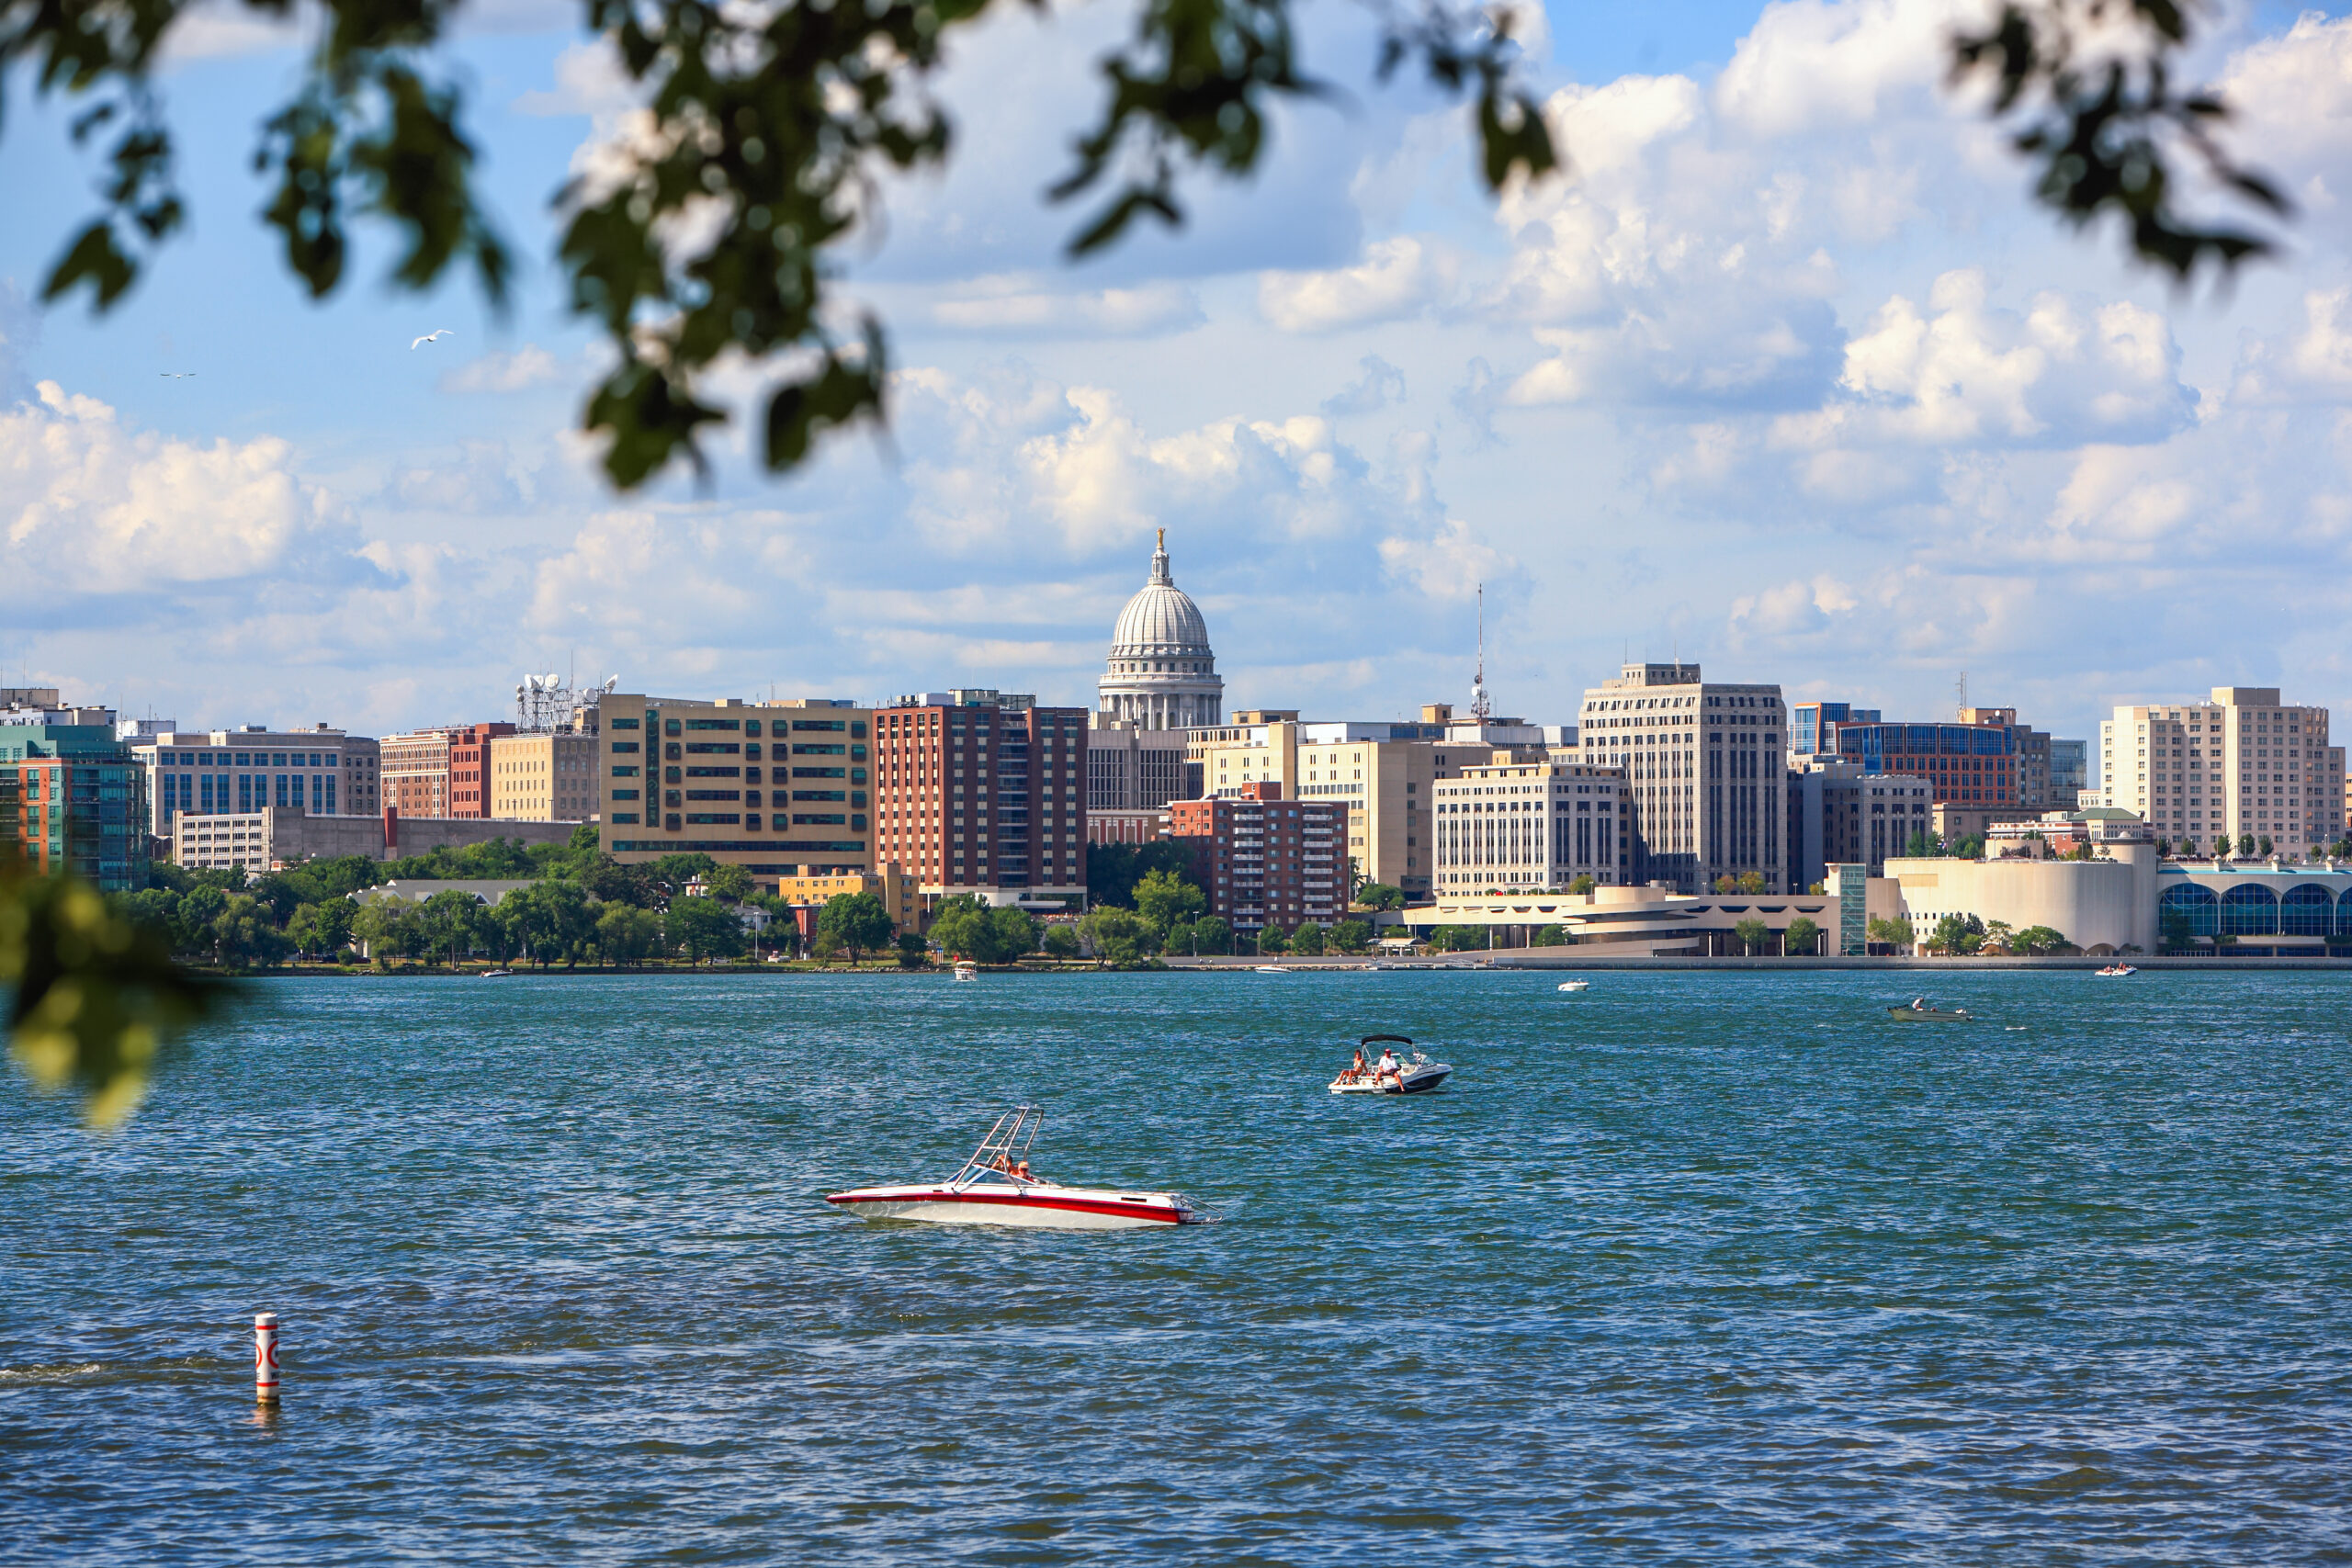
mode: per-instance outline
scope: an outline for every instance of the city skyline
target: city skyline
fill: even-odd
[[[1608,17],[1563,4],[1529,37],[1531,73],[1576,164],[1575,178],[1487,204],[1467,187],[1459,112],[1408,85],[1368,94],[1353,116],[1284,110],[1269,168],[1246,190],[1198,189],[1194,224],[1073,270],[1055,259],[1070,216],[1035,198],[1066,128],[1084,118],[1101,17],[1005,18],[943,81],[972,139],[944,178],[889,187],[890,235],[848,272],[897,332],[896,411],[887,446],[852,435],[786,482],[753,473],[732,425],[704,497],[684,482],[616,498],[571,430],[594,357],[548,277],[547,194],[614,130],[619,99],[601,57],[526,6],[486,17],[463,43],[492,191],[526,265],[514,317],[501,326],[458,287],[416,300],[385,296],[368,241],[355,286],[313,310],[271,263],[233,143],[291,57],[285,35],[224,26],[185,40],[163,83],[189,145],[197,223],[115,317],[28,305],[87,191],[58,105],[21,104],[0,147],[0,178],[52,222],[12,225],[0,252],[0,562],[20,587],[0,637],[0,673],[195,723],[338,724],[372,734],[502,714],[514,671],[619,671],[639,690],[877,692],[968,682],[1082,701],[1157,526],[1220,636],[1226,705],[1396,718],[1467,689],[1476,585],[1487,585],[1489,683],[1511,712],[1560,714],[1623,659],[1690,659],[1726,677],[1917,715],[1950,709],[1957,677],[2061,734],[2084,735],[2117,704],[2182,701],[2220,684],[2278,684],[2331,707],[2352,700],[2339,641],[2344,374],[2339,152],[2308,130],[2335,115],[2352,23],[2260,6],[2222,18],[2199,60],[2244,108],[2233,144],[2304,198],[2283,259],[2248,271],[2230,296],[2180,295],[2121,261],[2110,235],[2070,236],[2025,202],[2027,177],[1970,103],[1944,96],[1939,45],[1951,3],[1797,5],[1673,5]],[[1363,18],[1310,17],[1308,51],[1335,70],[1366,44]],[[1010,81],[1017,113],[983,122],[978,94]]]
[[[1170,581],[1164,529],[1155,546],[1149,575],[1142,592],[1130,597],[1105,640],[1106,657],[1097,669],[1092,704],[1080,704],[1104,719],[1118,717],[1127,710],[1125,694],[1130,687],[1148,688],[1152,677],[1135,673],[1137,667],[1121,662],[1121,653],[1137,651],[1122,642],[1137,606],[1156,595],[1171,596],[1192,615],[1195,633],[1208,640],[1186,646],[1181,651],[1212,656],[1210,661],[1198,667],[1204,671],[1214,671],[1214,633],[1200,626],[1204,617],[1192,607],[1190,596],[1173,589]],[[593,704],[601,690],[593,676],[575,690],[568,674],[551,671],[548,675],[527,674],[524,677],[536,695],[548,701],[559,699]],[[429,737],[441,731],[500,726],[502,721],[459,716],[405,726],[386,733],[396,736],[414,735]],[[75,687],[60,686],[60,700],[68,703],[85,702],[94,706],[118,706],[126,719],[151,717],[106,696],[77,697]],[[234,722],[181,722],[180,728],[188,732],[277,727],[254,724],[246,716],[226,716]],[[1399,702],[1393,716],[1315,714],[1311,716],[1323,720],[1375,718],[1408,723],[1414,705]],[[883,707],[911,699],[894,696],[836,696],[836,700],[860,707]],[[1229,706],[1211,720],[1193,714],[1186,719],[1213,726],[1239,721],[1236,716],[1254,709]],[[760,700],[760,694],[727,693],[698,691],[684,697],[686,701],[700,702],[726,694],[742,700]],[[2199,696],[2173,696],[2153,699],[2154,706],[2197,705]],[[1541,725],[1555,716],[1544,709],[1528,715],[1529,721]],[[1933,714],[1906,715],[1895,722],[1934,720]],[[1798,682],[1766,682],[1782,692],[1796,689]],[[1039,694],[1044,706],[1062,705],[1054,694]],[[1591,688],[1588,688],[1572,712],[1589,705]],[[543,733],[550,725],[534,723],[526,727],[526,733]],[[1962,671],[1957,695],[1965,699],[1967,675]],[[334,723],[336,730],[356,733],[356,726]],[[2116,703],[2102,712],[2113,713],[2132,704]],[[607,677],[602,689],[609,691],[619,676]],[[1628,670],[1645,661],[1632,658],[1622,667]],[[791,694],[797,696],[811,694],[806,687],[797,687]],[[2103,720],[2094,719],[2088,728],[2095,735]],[[772,699],[778,694],[775,682],[764,695]],[[1962,715],[1981,710],[1975,706],[1958,708]],[[2092,750],[2093,776],[2097,776],[2097,752]],[[2086,745],[2086,739],[2078,737],[2071,742],[2077,746]],[[1255,709],[1270,708],[1277,705],[1260,703]],[[1170,723],[1164,728],[1183,728],[1182,723]],[[910,679],[910,683],[922,688],[925,682]],[[510,689],[518,694],[525,687],[516,685]],[[1858,707],[1870,705],[1862,701],[1853,703]],[[1697,660],[1681,660],[1695,668]],[[323,728],[333,721],[320,720],[319,725]],[[2309,705],[2324,708],[2326,704]],[[1008,685],[993,689],[1011,690]]]

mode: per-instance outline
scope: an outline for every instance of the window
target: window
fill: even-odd
[[[2267,887],[2249,884],[2242,884],[2230,888],[2221,900],[2221,930],[2222,934],[2240,935],[2274,935],[2278,930],[2278,901]]]
[[[2278,931],[2282,935],[2324,936],[2329,933],[2335,912],[2334,901],[2324,886],[2306,883],[2290,887],[2281,901]]]

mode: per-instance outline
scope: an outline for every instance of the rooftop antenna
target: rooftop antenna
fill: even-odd
[[[1962,713],[1960,716],[1963,716],[1969,705],[1968,686],[1968,673],[1964,670],[1959,673],[1957,683],[1957,692],[1960,708]]]
[[[1483,582],[1477,586],[1477,660],[1470,708],[1474,718],[1482,726],[1486,724],[1491,711],[1489,698],[1484,684],[1483,672]]]

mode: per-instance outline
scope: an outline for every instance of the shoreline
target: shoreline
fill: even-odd
[[[1551,950],[1378,960],[1379,972],[1523,973],[1529,972],[1772,973],[1787,974],[1870,972],[1911,976],[1938,973],[2031,971],[2090,973],[2116,961],[2108,957],[1981,957],[1571,956],[1576,950]],[[1250,975],[1264,965],[1295,974],[1376,972],[1371,959],[1293,960],[1180,955],[1156,970],[1115,970],[1087,964],[990,966],[980,971],[987,978],[1112,976],[1143,973]],[[513,970],[512,977],[613,978],[737,976],[867,977],[951,980],[946,968],[907,969],[891,966],[827,969],[734,964],[695,967],[555,966]],[[2127,961],[2142,972],[2352,972],[2352,957],[2289,958],[2135,955]],[[480,980],[484,968],[274,965],[252,969],[197,968],[194,973],[243,979],[373,977],[409,980]]]

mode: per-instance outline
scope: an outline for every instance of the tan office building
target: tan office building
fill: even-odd
[[[732,698],[703,702],[609,693],[599,700],[596,748],[602,849],[624,863],[643,863],[671,853],[701,852],[763,877],[824,877],[870,872],[876,867],[870,793],[872,713],[864,707],[821,698],[756,704]]]
[[[1762,874],[1771,892],[1785,886],[1787,712],[1778,684],[1705,682],[1698,664],[1626,663],[1619,677],[1586,692],[1577,732],[1582,761],[1626,770],[1630,833],[1621,843],[1622,882],[1668,881],[1685,893],[1703,892],[1724,874]]]
[[[2270,839],[2275,849],[2297,851],[2332,842],[2344,832],[2346,799],[2345,751],[2328,743],[2329,711],[2322,706],[2283,704],[2278,688],[2214,688],[2210,701],[2177,705],[2119,705],[2101,728],[2101,804],[2139,815],[2160,838],[2209,849],[2217,837]]]
[[[1618,840],[1623,829],[1623,770],[1505,750],[1434,785],[1436,818],[1432,835],[1440,897],[1486,891],[1564,890],[1584,874],[1600,886],[1620,881]]]
[[[488,769],[489,816],[503,819],[584,822],[595,817],[602,807],[597,764],[599,736],[563,731],[501,736],[491,739]]]
[[[1236,713],[1231,725],[1191,730],[1191,750],[1204,798],[1232,798],[1271,783],[1284,799],[1336,800],[1350,806],[1348,854],[1358,880],[1397,886],[1412,897],[1426,897],[1435,889],[1432,792],[1437,780],[1453,777],[1462,767],[1490,761],[1495,748],[1470,739],[1445,740],[1445,719],[1424,709],[1424,722],[1301,722],[1295,710],[1256,710]]]

